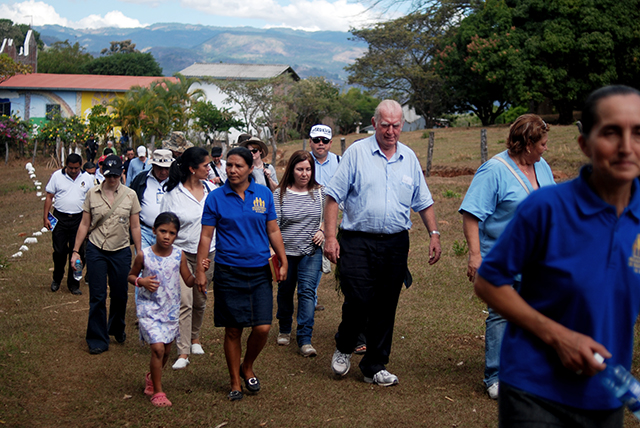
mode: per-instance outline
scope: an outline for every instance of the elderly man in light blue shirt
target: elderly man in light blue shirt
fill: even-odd
[[[395,314],[401,288],[407,273],[407,261],[409,248],[410,210],[417,211],[430,234],[429,265],[439,261],[441,252],[439,234],[431,194],[426,184],[419,161],[412,150],[398,141],[404,121],[401,105],[391,99],[379,103],[372,120],[376,135],[353,144],[345,153],[336,172],[327,187],[327,202],[325,210],[325,225],[327,233],[325,247],[325,255],[340,268],[341,289],[345,297],[342,309],[342,320],[336,335],[336,350],[332,359],[332,370],[336,375],[345,376],[350,368],[350,358],[360,332],[364,330],[368,349],[359,365],[366,382],[386,386],[398,384],[398,378],[386,370],[391,348]],[[344,206],[341,238],[339,243],[334,234],[337,224],[338,206],[341,202]]]

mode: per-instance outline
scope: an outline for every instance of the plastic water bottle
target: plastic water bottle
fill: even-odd
[[[606,369],[599,374],[602,384],[632,412],[636,418],[640,419],[640,382],[633,376],[621,365],[613,366],[607,365]],[[602,363],[605,359],[596,352],[594,356],[598,362]]]
[[[80,259],[76,260],[76,261],[74,266],[73,277],[76,281],[80,281],[82,278],[82,273],[83,267],[82,263]]]

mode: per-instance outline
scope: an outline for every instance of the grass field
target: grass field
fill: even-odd
[[[352,369],[344,379],[334,380],[330,367],[342,301],[331,278],[325,275],[318,294],[326,310],[317,313],[313,342],[320,356],[308,360],[298,355],[295,346],[278,347],[275,342],[277,327],[271,330],[270,339],[255,367],[264,389],[259,394],[234,403],[227,402],[228,376],[222,348],[223,331],[213,327],[212,304],[208,307],[202,334],[205,355],[191,357],[191,365],[183,371],[164,370],[163,386],[174,407],[167,409],[155,409],[143,394],[144,376],[148,370],[149,348],[138,344],[132,288],[127,315],[128,339],[124,345],[112,344],[108,353],[90,356],[84,339],[89,301],[87,286],[81,283],[82,297],[69,294],[64,282],[59,292],[51,294],[51,236],[47,232],[19,258],[11,259],[26,237],[42,228],[42,203],[24,167],[25,161],[13,161],[0,173],[0,268],[0,426],[23,427],[94,427],[103,426],[158,427],[194,426],[213,427],[392,427],[415,426],[438,427],[497,427],[497,404],[486,396],[483,385],[485,306],[474,296],[466,275],[466,255],[457,255],[464,240],[458,207],[473,176],[428,177],[442,236],[443,258],[433,267],[427,266],[428,233],[417,220],[411,232],[410,266],[415,284],[401,293],[389,370],[400,377],[400,385],[390,388],[367,385],[357,367],[358,357],[354,355]],[[480,163],[480,128],[436,130],[433,166],[476,169]],[[545,156],[560,181],[574,176],[585,159],[577,148],[575,127],[555,127],[550,132],[549,150]],[[402,134],[402,140],[412,146],[425,165],[428,141],[421,131]],[[507,127],[488,128],[489,157],[503,150]],[[45,185],[51,173],[43,159],[35,164],[38,179]],[[285,157],[301,145],[291,144],[280,147]],[[334,139],[334,151],[340,153],[339,139]],[[631,426],[636,423],[628,413],[626,423]],[[345,137],[350,144],[357,136]],[[175,349],[169,362],[175,361]]]

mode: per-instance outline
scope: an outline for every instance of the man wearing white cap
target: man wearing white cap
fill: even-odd
[[[126,186],[131,187],[132,180],[141,172],[147,170],[151,168],[150,164],[147,158],[147,150],[145,146],[142,145],[137,147],[137,153],[138,157],[130,161],[129,166],[127,173],[126,180]]]
[[[318,183],[324,186],[328,185],[336,170],[340,161],[340,157],[330,151],[332,143],[332,131],[330,127],[326,125],[319,124],[311,127],[309,141],[311,153],[315,160],[315,178]]]
[[[141,236],[141,247],[145,248],[155,243],[155,236],[152,231],[153,225],[157,216],[160,212],[160,205],[165,192],[163,187],[169,176],[169,169],[174,159],[173,159],[171,150],[159,149],[154,151],[150,160],[151,168],[148,172],[138,174],[131,183],[130,188],[136,192],[141,208],[140,216]]]

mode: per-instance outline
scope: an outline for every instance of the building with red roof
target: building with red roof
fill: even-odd
[[[0,114],[12,114],[38,125],[58,113],[63,117],[70,117],[74,115],[86,117],[94,105],[99,104],[106,106],[117,96],[121,96],[134,86],[148,87],[154,81],[165,79],[174,82],[178,80],[171,77],[84,75],[34,73],[26,75],[15,75],[0,84]]]

